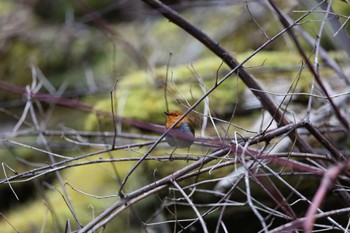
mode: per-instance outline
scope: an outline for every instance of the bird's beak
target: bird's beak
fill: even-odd
[[[168,117],[169,115],[169,113],[168,112],[164,112],[164,115],[165,113]]]

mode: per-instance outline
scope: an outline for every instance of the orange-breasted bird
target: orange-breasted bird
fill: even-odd
[[[185,117],[178,123],[177,123],[173,130],[169,131],[165,138],[168,144],[176,148],[183,148],[187,147],[189,148],[192,144],[195,138],[195,134],[193,124],[191,120],[187,117]],[[167,121],[166,122],[166,127],[167,129],[171,127],[183,114],[177,111],[174,111],[170,112],[164,112],[166,116]]]

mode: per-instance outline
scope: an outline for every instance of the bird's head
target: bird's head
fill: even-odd
[[[173,111],[169,112],[164,112],[166,116],[167,119],[166,124],[166,128],[170,128],[183,114],[181,112],[177,111]],[[179,128],[183,122],[189,122],[189,119],[186,117],[184,117],[175,127],[175,128]]]

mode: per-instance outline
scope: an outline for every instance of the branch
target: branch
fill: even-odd
[[[155,9],[172,22],[187,32],[199,41],[215,54],[223,60],[232,70],[223,78],[218,82],[214,89],[218,86],[230,76],[235,72],[247,86],[252,90],[259,90],[252,93],[261,101],[262,105],[273,117],[279,126],[289,125],[289,121],[285,118],[282,112],[277,107],[270,98],[263,90],[256,80],[242,67],[245,62],[249,60],[250,57],[240,64],[239,64],[237,60],[233,57],[223,48],[219,44],[213,40],[208,36],[188,22],[183,18],[175,11],[170,8],[158,0],[141,0],[146,3]],[[307,144],[300,138],[296,132],[289,134],[292,141],[296,141],[296,144],[301,151],[308,152],[312,152],[311,147]],[[271,39],[262,45],[253,55],[255,55],[257,51],[261,50],[283,33],[279,33],[278,36]],[[295,24],[299,21],[296,19]]]
[[[289,23],[287,19],[281,11],[276,5],[274,1],[273,0],[269,0],[269,2],[272,7],[275,11],[278,16],[281,23],[285,28],[288,28],[287,32],[294,43],[298,51],[305,62],[306,65],[314,77],[317,83],[323,92],[326,96],[333,109],[334,112],[338,119],[345,129],[349,132],[350,128],[348,123],[335,104],[330,96],[321,79],[318,72],[315,69],[308,58],[303,49],[297,38],[292,30]],[[324,2],[323,0],[320,4]]]
[[[324,200],[325,197],[327,193],[333,186],[336,180],[340,174],[349,168],[350,164],[350,159],[348,159],[348,160],[336,166],[334,166],[329,169],[328,169],[324,175],[320,185],[309,207],[305,217],[304,225],[304,232],[307,233],[311,232],[312,230],[315,219],[316,213],[318,209]]]
[[[136,200],[141,200],[146,197],[165,188],[180,177],[186,174],[190,171],[196,168],[200,167],[209,162],[215,159],[219,156],[225,155],[229,152],[229,148],[223,150],[219,150],[209,156],[203,157],[198,161],[179,170],[161,179],[156,181],[125,195],[123,198],[112,205],[104,211],[96,218],[94,219],[84,227],[78,231],[78,233],[91,232],[98,229],[106,224],[118,214],[120,208],[124,210],[123,206],[124,207],[129,207],[130,203]]]

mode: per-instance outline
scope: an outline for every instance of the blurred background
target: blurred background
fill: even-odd
[[[0,6],[0,159],[2,166],[0,193],[0,228],[2,232],[68,232],[68,228],[75,230],[88,223],[119,198],[117,194],[121,182],[135,161],[122,161],[123,158],[139,158],[159,136],[165,121],[164,110],[185,111],[229,72],[230,68],[197,40],[141,1],[135,0],[1,0]],[[257,80],[277,105],[281,105],[292,122],[297,122],[310,112],[317,125],[326,127],[324,133],[339,151],[348,151],[348,137],[333,115],[319,110],[328,103],[325,99],[315,98],[311,103],[309,94],[323,95],[289,37],[285,33],[275,39],[251,58],[244,66]],[[346,1],[334,0],[328,9],[327,2],[307,13],[322,1],[294,1],[275,1],[291,22],[307,14],[294,28],[303,49],[315,66],[330,94],[348,97],[350,45],[348,36],[350,8]],[[175,1],[163,1],[196,27],[208,35],[240,62],[244,60],[283,29],[275,13],[265,0],[220,0],[200,1],[179,0]],[[232,75],[190,113],[196,124],[197,138],[234,140],[238,137],[242,140],[255,135],[269,125],[270,117],[263,110],[259,101],[236,75]],[[189,206],[177,204],[179,193],[169,188],[136,204],[108,223],[104,232],[179,232],[189,219],[196,217]],[[232,195],[230,206],[223,217],[216,211],[205,220],[212,233],[216,231],[219,217],[225,226],[216,232],[259,232],[261,225],[246,201],[243,181]],[[151,161],[144,162],[133,174],[125,189],[130,192],[188,165],[186,161]],[[320,177],[310,176],[306,177],[301,174],[296,178],[288,174],[288,182],[310,199],[317,188]],[[202,181],[211,180],[199,188],[212,191],[217,184],[215,179],[225,177],[233,170],[233,166],[224,166],[213,173],[205,173],[200,178],[184,181],[183,186]],[[254,197],[272,209],[277,208],[257,184],[252,184]],[[218,196],[203,192],[194,197],[197,204],[218,203]],[[191,155],[199,157],[212,152],[216,149],[197,144],[191,147]],[[160,143],[150,156],[169,156],[172,150],[166,143]],[[295,212],[302,217],[305,213],[307,205],[291,194],[289,202],[296,201]],[[325,210],[345,205],[334,195],[325,204]],[[285,218],[265,214],[273,227],[286,223]],[[292,151],[293,145],[282,145],[282,138],[278,138],[271,147],[283,147],[278,152]],[[324,150],[318,141],[309,138],[305,131],[305,138],[315,149]],[[183,232],[202,232],[200,225],[194,224]],[[340,111],[347,115],[348,100],[338,106]],[[346,225],[347,217],[342,216],[335,221]],[[110,151],[113,142],[122,149]],[[290,192],[280,185],[280,191],[286,195]],[[180,149],[177,153],[185,156],[187,152]],[[113,114],[119,117],[116,121],[111,120]],[[300,93],[285,97],[287,93]],[[111,162],[107,159],[121,159]]]

